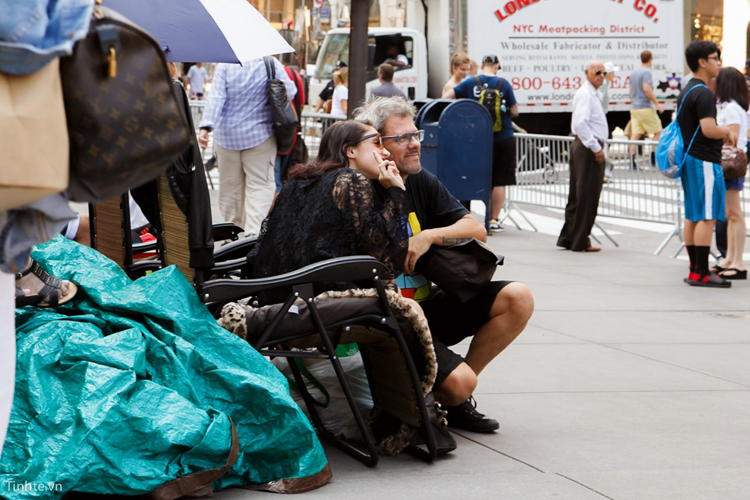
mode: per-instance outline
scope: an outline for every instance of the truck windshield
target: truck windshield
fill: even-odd
[[[316,68],[316,77],[320,79],[330,79],[334,67],[337,61],[340,60],[348,64],[349,58],[349,34],[336,34],[334,35],[328,35],[325,39],[317,59]]]
[[[371,52],[369,57],[374,57],[374,63],[371,71],[367,75],[366,80],[371,81],[377,78],[377,67],[389,57],[388,50],[390,46],[395,45],[398,49],[398,53],[405,55],[409,62],[406,66],[395,66],[395,72],[412,67],[414,44],[412,38],[398,35],[386,34],[368,37],[368,45]],[[340,60],[349,65],[349,34],[328,34],[325,39],[320,49],[316,63],[316,78],[323,80],[330,79],[335,63]]]

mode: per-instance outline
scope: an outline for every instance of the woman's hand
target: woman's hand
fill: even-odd
[[[379,173],[378,180],[385,188],[397,187],[405,191],[405,185],[394,162],[389,160],[383,160],[373,151],[373,155],[378,164]]]

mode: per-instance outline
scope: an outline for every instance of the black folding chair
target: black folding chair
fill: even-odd
[[[385,266],[371,256],[350,256],[319,262],[290,273],[269,278],[236,280],[230,279],[209,280],[201,286],[201,299],[215,309],[227,302],[251,296],[270,289],[284,289],[286,297],[283,303],[263,306],[247,313],[245,318],[246,338],[261,354],[273,357],[329,359],[342,388],[362,438],[360,442],[343,439],[326,430],[295,362],[288,363],[308,409],[312,421],[322,437],[355,458],[370,466],[378,463],[378,440],[383,447],[383,433],[373,428],[372,434],[356,403],[346,376],[335,351],[338,344],[358,342],[376,409],[385,414],[384,421],[401,425],[401,438],[407,429],[406,443],[416,431],[421,439],[413,440],[408,451],[427,461],[435,460],[438,450],[425,398],[432,385],[426,386],[428,368],[436,367],[429,339],[429,355],[421,354],[426,342],[421,342],[405,317],[394,312],[380,277],[386,270]],[[365,297],[338,297],[346,292],[315,295],[313,284],[320,282],[343,282],[367,281],[373,288],[366,291]],[[416,360],[423,374],[418,374]]]

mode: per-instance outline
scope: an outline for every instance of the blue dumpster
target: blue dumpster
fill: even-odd
[[[477,101],[463,99],[459,100],[434,100],[422,106],[416,117],[416,127],[425,131],[425,137],[422,143],[422,166],[435,175],[459,201],[480,200],[484,202],[486,207],[485,227],[488,229],[490,213],[493,135],[491,114]]]

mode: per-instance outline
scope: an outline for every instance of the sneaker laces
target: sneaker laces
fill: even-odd
[[[473,395],[461,406],[465,406],[466,412],[475,417],[482,418],[486,416],[479,412],[476,408],[477,404],[475,399]]]

